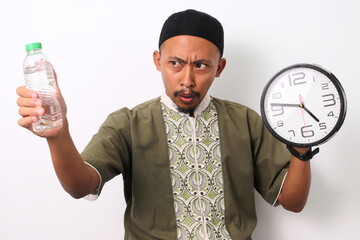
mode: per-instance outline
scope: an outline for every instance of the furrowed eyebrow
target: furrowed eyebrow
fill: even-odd
[[[170,59],[168,60],[173,61],[174,60],[179,62],[182,63],[186,63],[184,64],[188,63],[184,60],[178,57],[174,56],[168,58]]]
[[[206,60],[207,59],[199,59],[197,61],[196,59],[193,63],[196,65],[197,64],[208,64],[211,62]]]
[[[192,64],[210,64],[210,61],[209,61],[205,59],[197,59],[199,60],[195,60]],[[187,61],[184,60],[178,57],[174,56],[168,58],[170,59],[168,60],[173,61],[171,60],[177,61],[181,63],[187,64]]]

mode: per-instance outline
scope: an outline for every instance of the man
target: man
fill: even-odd
[[[210,97],[207,93],[215,78],[220,76],[227,63],[223,56],[223,29],[219,21],[207,14],[193,10],[188,10],[171,15],[165,22],[160,35],[159,48],[153,55],[155,66],[161,72],[166,93],[160,97],[139,105],[131,110],[125,108],[110,114],[107,119],[80,156],[71,139],[66,116],[66,106],[58,88],[58,97],[61,103],[64,119],[64,126],[60,129],[54,129],[35,134],[47,138],[55,170],[64,189],[75,198],[98,196],[106,182],[118,174],[122,174],[124,182],[124,189],[127,206],[125,214],[125,239],[147,240],[152,239],[251,239],[251,234],[256,224],[256,217],[254,199],[254,187],[270,205],[280,204],[286,209],[297,212],[302,210],[306,202],[310,185],[310,163],[301,161],[290,155],[284,146],[270,135],[264,126],[259,115],[250,109],[239,104]],[[31,124],[44,113],[41,101],[36,93],[20,86],[17,90],[19,97],[18,101],[20,116],[19,125],[31,130]],[[303,154],[310,150],[298,148],[296,150]]]

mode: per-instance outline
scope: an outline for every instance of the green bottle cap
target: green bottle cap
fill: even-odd
[[[31,43],[26,45],[25,48],[26,46],[26,51],[34,50],[36,49],[40,49],[42,48],[42,44],[39,42],[35,43]]]

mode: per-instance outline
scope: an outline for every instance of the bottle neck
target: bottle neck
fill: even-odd
[[[42,49],[40,48],[38,49],[34,49],[27,51],[27,55],[31,55],[38,54],[42,52]]]

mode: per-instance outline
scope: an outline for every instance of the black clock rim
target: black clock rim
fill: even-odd
[[[346,114],[347,110],[347,102],[345,92],[340,82],[331,72],[326,70],[322,67],[318,65],[314,64],[302,63],[291,65],[281,70],[272,77],[267,83],[264,88],[261,96],[260,107],[262,118],[264,123],[266,127],[273,136],[282,142],[289,145],[299,147],[308,147],[317,146],[325,143],[331,139],[338,131],[341,127],[345,119]],[[341,104],[340,115],[338,121],[334,127],[326,136],[319,140],[314,142],[308,143],[300,143],[292,142],[282,137],[274,131],[268,122],[266,116],[264,108],[264,104],[265,98],[267,91],[271,85],[277,78],[277,77],[285,72],[295,68],[309,68],[320,72],[330,79],[333,83],[339,93],[340,100]]]

